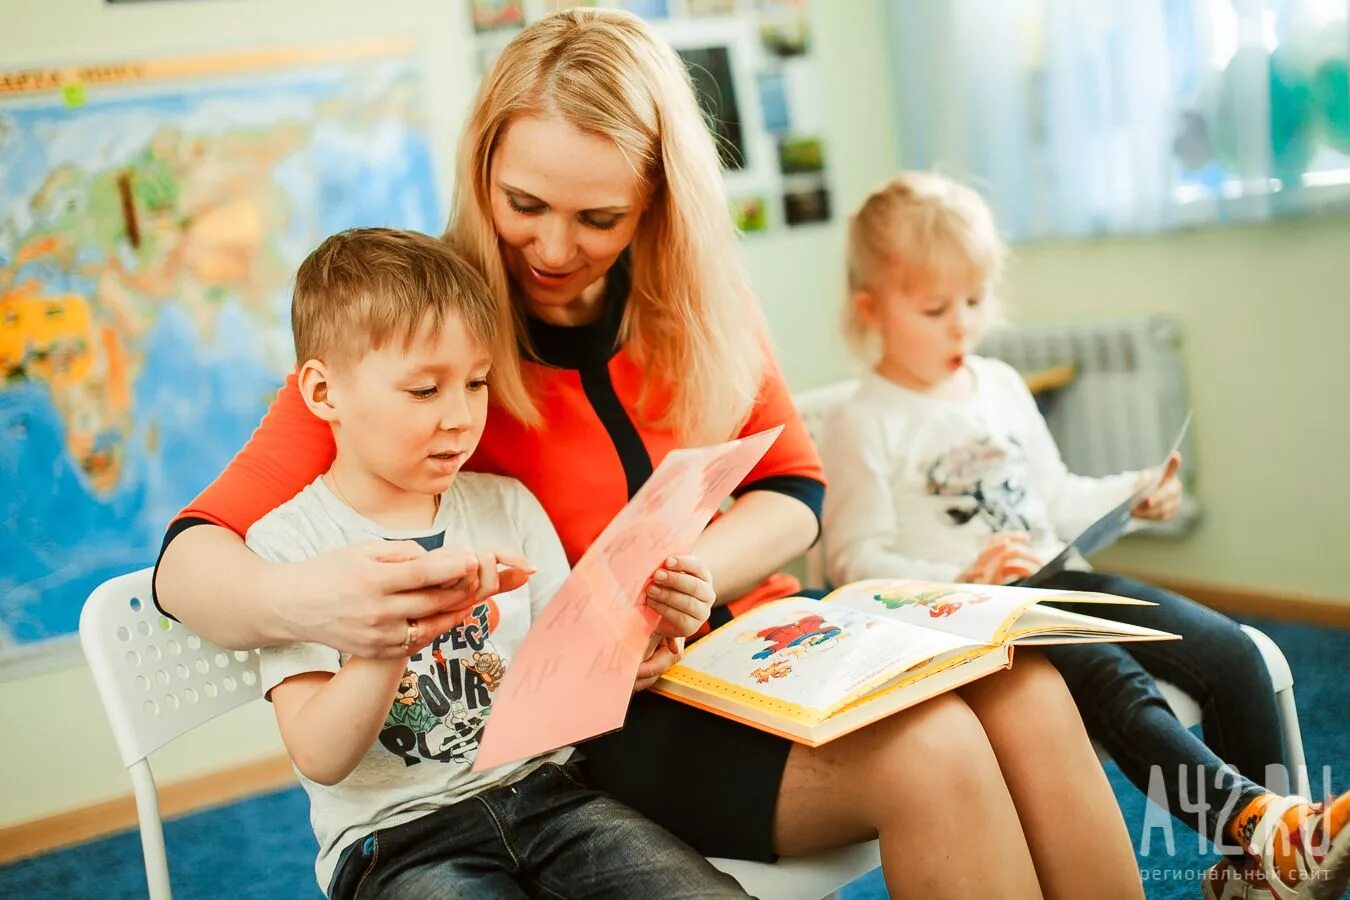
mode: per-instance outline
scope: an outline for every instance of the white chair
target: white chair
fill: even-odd
[[[147,756],[208,720],[261,697],[257,651],[231,651],[214,644],[160,614],[151,600],[152,569],[148,568],[106,581],[90,595],[82,611],[79,627],[80,639],[120,754],[133,783],[150,900],[171,899],[169,875],[156,787]],[[733,860],[712,860],[715,865],[737,878],[750,893],[760,898],[818,900],[880,864],[876,841],[810,857],[788,860],[772,865]]]
[[[261,696],[256,651],[232,651],[219,647],[160,614],[151,600],[152,569],[147,568],[103,582],[89,597],[82,610],[79,626],[80,641],[111,726],[117,748],[132,779],[150,900],[169,900],[171,893],[156,787],[147,757],[176,738],[211,719]]]
[[[1258,647],[1268,668],[1275,692],[1292,791],[1302,796],[1311,796],[1305,757],[1293,691],[1293,677],[1286,658],[1273,640],[1257,629],[1243,625],[1243,629]],[[819,446],[830,412],[855,392],[858,385],[857,379],[828,385],[796,394],[794,401],[810,433]],[[1160,689],[1180,721],[1189,728],[1201,722],[1201,710],[1194,700],[1172,684],[1158,680]],[[806,555],[806,578],[809,586],[816,587],[825,585],[824,552],[827,536],[823,531],[820,538]],[[1098,753],[1105,762],[1106,757],[1099,749]]]

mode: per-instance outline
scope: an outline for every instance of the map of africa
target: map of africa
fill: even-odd
[[[326,235],[355,225],[386,225],[436,232],[443,222],[415,67],[410,59],[365,57],[255,72],[239,64],[222,66],[222,74],[167,82],[133,75],[110,85],[0,93],[0,663],[41,653],[45,642],[75,632],[83,599],[104,579],[153,563],[167,521],[220,471],[256,425],[292,361],[289,336],[288,283],[303,256]]]

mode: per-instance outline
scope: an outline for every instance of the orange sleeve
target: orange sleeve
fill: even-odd
[[[225,527],[243,536],[254,522],[294,496],[330,467],[335,455],[335,446],[330,426],[310,412],[298,390],[296,375],[291,373],[251,438],[218,477],[175,517],[175,524],[189,518],[202,520]]]
[[[759,462],[746,477],[738,490],[746,489],[766,479],[799,479],[816,482],[823,488],[825,481],[821,459],[802,418],[798,412],[775,359],[771,354],[767,357],[759,394],[749,417],[738,436],[746,436],[782,424],[785,429]]]

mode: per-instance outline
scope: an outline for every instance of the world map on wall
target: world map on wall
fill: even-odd
[[[299,261],[326,235],[356,225],[385,225],[435,232],[443,225],[430,143],[425,130],[417,67],[405,53],[367,48],[292,59],[273,53],[240,58],[182,61],[178,68],[192,77],[168,78],[176,66],[162,62],[130,65],[123,76],[92,85],[35,72],[0,73],[0,663],[40,653],[44,642],[75,632],[83,599],[104,579],[154,563],[166,522],[218,473],[251,433],[290,366],[289,285]]]

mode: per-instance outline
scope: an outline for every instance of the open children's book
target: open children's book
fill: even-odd
[[[866,580],[847,585],[821,600],[790,598],[763,605],[727,623],[689,648],[682,661],[667,671],[651,690],[809,746],[818,746],[890,714],[1012,665],[1013,646],[1178,639],[1177,635],[1107,620],[1061,608],[1060,604],[1087,606],[1102,604],[1153,605],[1142,601],[1101,594],[1027,588],[895,580]]]

